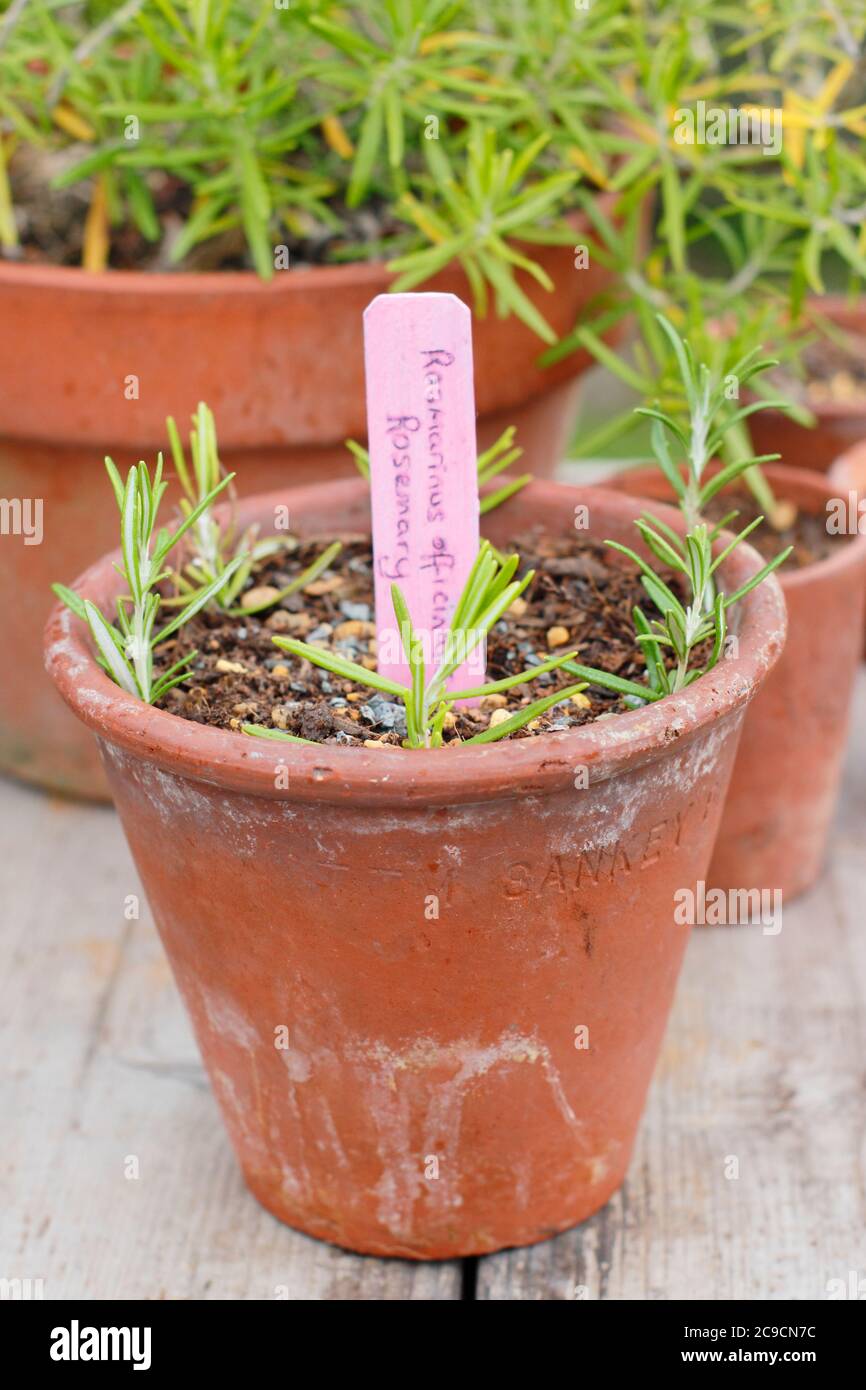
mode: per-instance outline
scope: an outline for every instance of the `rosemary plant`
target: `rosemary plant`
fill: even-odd
[[[320,647],[291,638],[273,637],[276,646],[340,677],[383,692],[401,700],[406,710],[407,735],[406,748],[441,748],[445,723],[457,701],[484,697],[526,684],[549,672],[567,665],[577,652],[571,651],[543,662],[526,672],[455,692],[446,690],[448,681],[486,639],[491,628],[532,581],[533,571],[516,580],[519,557],[515,554],[503,562],[487,541],[483,542],[447,629],[442,655],[431,674],[426,673],[422,640],[413,627],[406,601],[398,585],[391,585],[392,600],[400,637],[411,675],[411,685],[405,686]],[[507,719],[464,741],[468,744],[481,744],[499,740],[518,730],[549,709],[581,692],[586,684],[580,682],[529,704]],[[250,735],[294,742],[309,742],[283,731],[245,723],[242,730]]]
[[[734,400],[738,402],[740,390],[767,368],[777,365],[777,359],[760,357],[760,349],[754,348],[732,364],[724,379],[713,373],[705,363],[697,364],[690,344],[679,336],[668,319],[659,313],[655,319],[667,339],[676,361],[685,400],[687,422],[685,426],[657,404],[651,407],[638,407],[636,413],[652,419],[652,442],[655,458],[678,500],[688,527],[696,527],[707,503],[717,494],[747,472],[760,504],[775,510],[775,500],[757,467],[762,463],[779,459],[779,454],[734,457],[705,481],[706,467],[721,454],[727,436],[752,414],[784,403],[778,400],[759,399],[745,406],[732,404],[727,391],[732,387],[736,393]],[[685,465],[685,475],[670,453],[666,431],[681,448]]]
[[[483,488],[506,470],[522,456],[523,448],[514,445],[516,427],[510,425],[488,449],[477,457],[478,488]],[[522,474],[490,492],[481,494],[479,510],[482,515],[494,509],[523,489],[532,479],[532,474]],[[346,445],[352,454],[359,473],[369,482],[370,476],[370,463],[368,449],[353,440],[347,440]]]
[[[679,337],[691,344],[696,360],[708,365],[713,381],[725,384],[732,398],[721,403],[722,417],[734,415],[740,404],[737,368],[751,354],[759,355],[759,344],[773,343],[773,365],[780,364],[786,379],[799,374],[799,355],[815,334],[791,318],[780,295],[735,294],[721,313],[705,280],[695,274],[653,289],[651,299],[618,297],[616,309],[600,311],[596,321],[580,324],[542,359],[550,365],[579,347],[589,352],[640,401],[653,401],[687,429],[689,406],[680,366],[671,338],[661,327],[660,317],[676,324]],[[623,457],[635,453],[628,438],[636,429],[635,407],[631,404],[607,413],[597,428],[581,430],[573,447],[577,457],[590,458],[609,451],[612,445],[624,440]],[[806,427],[815,419],[775,378],[780,374],[763,370],[749,379],[748,395],[786,413]],[[728,424],[720,444],[720,455],[727,463],[753,452],[746,417]],[[605,342],[602,332],[619,328],[629,312],[638,326],[627,354],[619,354]],[[746,474],[745,482],[753,490],[762,487],[758,469]],[[766,486],[757,498],[762,506],[769,506],[770,492]],[[685,304],[674,297],[674,290],[687,296]]]
[[[257,602],[244,602],[241,596],[250,576],[261,561],[285,548],[289,540],[275,536],[259,539],[257,525],[249,526],[240,538],[235,539],[232,525],[222,526],[213,514],[212,504],[225,474],[219,458],[217,434],[213,412],[203,403],[198,404],[189,438],[192,466],[188,464],[175,422],[170,416],[166,422],[174,465],[183,493],[181,508],[186,517],[195,513],[197,518],[187,534],[186,545],[192,556],[173,575],[178,597],[165,600],[168,605],[187,604],[195,594],[207,587],[217,606],[232,614],[253,615],[277,604],[284,598],[313,582],[332,562],[341,549],[341,542],[334,542],[284,588]]]
[[[658,572],[633,549],[609,540],[608,545],[630,558],[640,568],[643,587],[661,617],[648,619],[639,605],[632,610],[637,640],[644,650],[647,675],[646,686],[569,660],[564,670],[625,697],[627,703],[647,703],[681,691],[714,668],[724,654],[727,631],[727,610],[759,584],[789,556],[790,546],[732,594],[724,594],[715,584],[714,575],[726,558],[763,520],[756,518],[713,557],[713,545],[729,516],[711,530],[702,522],[683,538],[656,518],[645,517],[634,523],[650,551],[665,567],[683,576],[689,596],[684,604]],[[702,664],[692,665],[694,652],[712,640],[711,653]],[[665,648],[673,654],[676,664],[671,670],[666,666]]]
[[[35,0],[0,0],[0,236],[5,252],[14,255],[19,238],[15,207],[15,168],[30,151],[61,157],[53,187],[80,187],[90,205],[83,230],[82,263],[91,270],[106,265],[116,230],[133,225],[144,242],[161,249],[161,264],[180,264],[209,244],[246,257],[264,279],[272,276],[288,243],[306,259],[395,258],[405,282],[417,283],[450,259],[461,258],[481,297],[492,289],[502,310],[519,314],[552,341],[552,333],[514,275],[526,259],[519,247],[529,239],[572,239],[563,217],[581,172],[571,160],[564,164],[559,146],[585,142],[584,129],[595,121],[592,97],[562,102],[577,135],[568,135],[563,118],[527,99],[521,76],[528,51],[527,19],[504,0],[364,0],[364,4],[322,0],[129,0],[116,6],[44,4]],[[562,0],[544,0],[542,18],[530,27],[559,62],[593,41],[602,59],[615,16],[575,24],[573,8]],[[459,198],[437,185],[442,166],[434,151],[448,144],[447,168],[459,187]],[[166,199],[182,226],[169,240],[163,234]],[[542,269],[528,261],[529,273],[546,282]],[[358,208],[369,210],[363,230],[355,214]]]
[[[80,191],[85,205],[81,252],[84,267],[98,270],[130,226],[158,253],[161,268],[209,255],[244,256],[264,278],[272,275],[287,241],[302,259],[389,259],[402,287],[423,282],[452,260],[462,263],[481,309],[492,295],[500,312],[515,313],[549,344],[551,328],[524,288],[526,275],[550,288],[526,244],[573,240],[565,215],[581,204],[594,224],[592,255],[618,271],[616,299],[584,324],[597,348],[606,317],[687,306],[686,278],[712,284],[705,301],[709,321],[740,293],[756,305],[774,283],[795,310],[806,289],[820,290],[832,265],[858,280],[865,274],[866,250],[858,233],[866,191],[861,57],[866,21],[861,0],[806,7],[801,0],[743,0],[736,8],[708,0],[658,0],[650,6],[627,0],[534,0],[285,0],[91,0],[85,4],[0,0],[0,249],[13,256],[27,231],[27,208],[15,205],[18,182],[49,180]],[[712,109],[782,113],[785,139],[773,145],[679,140],[676,118],[702,101]],[[658,205],[658,236],[648,253],[642,240],[647,202]],[[711,246],[726,264],[708,279],[706,252]],[[615,207],[601,210],[598,191],[609,192]],[[165,236],[166,212],[180,225]]]
[[[579,348],[591,353],[643,398],[665,398],[673,360],[654,318],[661,309],[694,344],[701,338],[701,360],[716,361],[731,347],[731,362],[762,341],[780,358],[796,352],[803,334],[802,308],[807,290],[820,295],[827,287],[859,289],[866,273],[866,247],[862,233],[866,186],[862,144],[866,129],[862,69],[866,14],[860,0],[836,0],[828,6],[804,6],[800,0],[743,0],[736,7],[662,0],[620,11],[620,51],[612,69],[600,66],[593,50],[586,56],[594,88],[605,93],[611,117],[596,140],[606,159],[600,186],[620,194],[612,211],[579,186],[574,195],[592,221],[590,257],[613,272],[610,289],[543,360],[554,361]],[[630,430],[628,411],[578,441],[586,458]],[[603,335],[628,323],[637,325],[635,350],[625,359],[612,352]],[[653,236],[647,238],[646,193],[653,194],[658,211]],[[809,414],[789,399],[785,409],[802,423],[814,423]],[[747,422],[740,422],[737,450],[750,453]],[[699,129],[703,116],[716,127]]]
[[[657,322],[669,344],[678,365],[688,413],[685,427],[658,406],[638,408],[638,413],[652,419],[652,444],[657,461],[677,500],[687,528],[684,538],[658,518],[645,514],[634,524],[651,554],[669,570],[681,576],[688,592],[685,604],[651,565],[633,550],[616,542],[607,543],[628,557],[640,568],[644,590],[662,617],[649,619],[638,605],[632,610],[637,639],[646,654],[647,686],[570,662],[565,669],[633,700],[647,701],[680,691],[714,667],[724,654],[728,610],[786,560],[793,547],[787,547],[733,594],[721,592],[714,577],[723,561],[764,521],[762,515],[754,519],[714,557],[713,546],[723,529],[737,517],[736,509],[727,514],[711,529],[702,518],[706,504],[733,481],[778,455],[736,458],[707,479],[706,466],[718,455],[727,432],[755,412],[774,402],[757,401],[730,411],[725,387],[704,363],[697,365],[690,345],[682,340],[665,317],[657,314]],[[731,375],[739,388],[775,362],[753,349],[733,365]],[[702,664],[692,665],[693,653],[711,640],[710,657]],[[682,463],[671,455],[668,434],[680,448]],[[672,652],[676,666],[667,669],[664,648]]]
[[[129,594],[116,600],[116,626],[89,599],[83,599],[61,583],[52,585],[54,593],[79,617],[88,623],[102,668],[125,691],[152,705],[187,676],[189,664],[198,653],[190,652],[154,681],[152,652],[203,608],[242,563],[242,557],[235,557],[211,583],[201,586],[162,629],[155,630],[156,619],[162,601],[156,587],[172,574],[166,563],[170,551],[207,511],[216,496],[229,484],[233,475],[226,476],[196,504],[173,531],[157,527],[158,511],[167,485],[162,476],[162,458],[160,454],[152,480],[144,462],[131,466],[124,484],[112,460],[105,461],[120,513],[122,564],[117,568],[129,586]]]

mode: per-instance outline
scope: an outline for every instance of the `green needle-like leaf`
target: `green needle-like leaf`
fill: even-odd
[[[465,741],[466,745],[483,744],[497,741],[524,727],[556,705],[566,702],[586,688],[586,683],[581,683],[563,689],[549,696],[540,699],[520,710],[508,719],[473,736]]]
[[[322,667],[343,678],[405,699],[410,695],[407,687],[323,648],[314,646],[299,640],[275,635],[272,640],[279,648],[295,656],[309,661],[313,664]]]
[[[295,735],[283,730],[244,722],[241,726],[242,733],[261,738],[310,746],[316,746],[314,742]]]

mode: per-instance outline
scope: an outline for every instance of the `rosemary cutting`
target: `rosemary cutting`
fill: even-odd
[[[104,462],[120,512],[121,572],[130,591],[115,601],[116,624],[109,621],[97,606],[59,582],[52,585],[53,592],[89,626],[102,668],[124,690],[152,705],[187,677],[196,652],[189,653],[154,680],[153,650],[175,634],[209,603],[231,614],[253,615],[312,583],[332,562],[342,547],[335,541],[285,587],[259,602],[243,602],[242,591],[256,565],[288,544],[286,537],[258,538],[258,527],[249,527],[237,542],[231,525],[223,528],[213,511],[215,501],[231,484],[235,475],[226,473],[220,465],[214,416],[202,402],[195,412],[190,440],[192,468],[188,467],[175,422],[169,417],[167,425],[172,454],[183,495],[181,502],[182,521],[172,530],[157,527],[159,509],[168,484],[163,477],[163,457],[160,453],[152,479],[144,461],[130,467],[125,484],[111,458]],[[191,553],[175,568],[168,559],[182,541]],[[178,609],[166,626],[156,629],[156,618],[161,608]],[[167,595],[159,587],[175,590]]]
[[[233,522],[224,526],[214,516],[212,503],[225,472],[220,462],[214,412],[200,402],[193,417],[189,439],[192,464],[188,465],[177,427],[172,416],[166,421],[173,461],[183,493],[180,505],[185,517],[195,512],[197,519],[186,536],[186,547],[192,554],[172,575],[178,595],[165,601],[170,605],[184,604],[204,588],[210,589],[217,605],[227,613],[252,615],[264,610],[311,583],[329,566],[342,548],[340,542],[334,542],[305,570],[275,595],[270,595],[259,602],[239,602],[245,586],[256,567],[265,559],[278,553],[289,545],[289,538],[274,536],[259,539],[259,525],[251,525],[236,539]]]
[[[647,674],[646,686],[569,661],[564,669],[623,696],[627,702],[650,702],[680,691],[711,670],[724,655],[728,610],[788,559],[792,546],[787,547],[732,594],[725,594],[715,579],[720,565],[763,522],[763,515],[752,520],[714,557],[714,542],[739,513],[733,509],[711,528],[702,518],[703,509],[717,494],[757,465],[780,455],[741,458],[731,461],[707,478],[706,466],[718,453],[725,435],[751,414],[775,403],[761,400],[730,413],[724,387],[705,364],[697,364],[690,347],[661,314],[656,317],[675,354],[689,411],[686,428],[657,405],[638,408],[638,413],[652,418],[652,445],[659,467],[674,493],[687,528],[683,537],[661,520],[646,512],[634,524],[650,555],[683,579],[688,595],[683,603],[663,577],[633,549],[611,540],[606,543],[629,558],[639,567],[645,592],[662,617],[649,619],[638,605],[632,610],[637,639],[644,650]],[[775,363],[754,349],[739,360],[732,372],[740,386]],[[693,653],[711,641],[708,659],[694,666]],[[681,448],[682,461],[673,460],[666,430]],[[669,670],[664,659],[664,647],[674,654],[675,666]]]
[[[165,561],[173,547],[204,516],[218,494],[231,482],[233,475],[226,476],[200,499],[174,530],[156,529],[159,509],[167,484],[162,478],[163,464],[160,454],[152,480],[145,462],[131,466],[124,485],[113,461],[106,457],[105,464],[119,508],[122,562],[118,569],[129,587],[129,594],[116,599],[116,627],[89,599],[83,599],[61,583],[52,584],[53,592],[80,618],[88,624],[97,649],[99,664],[122,689],[151,705],[184,679],[196,652],[189,653],[154,681],[153,674],[153,651],[203,608],[243,562],[236,556],[216,578],[198,588],[164,628],[154,628],[162,600],[156,588],[172,574]]]

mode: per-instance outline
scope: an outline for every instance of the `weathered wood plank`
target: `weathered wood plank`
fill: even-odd
[[[828,1280],[866,1274],[866,1207],[863,1136],[866,1131],[866,931],[866,679],[862,673],[832,863],[811,895],[785,909],[782,933],[766,937],[756,928],[705,928],[695,930],[627,1184],[605,1210],[581,1227],[533,1249],[505,1252],[480,1262],[479,1299],[811,1299],[826,1297]],[[725,1177],[728,1158],[738,1159],[739,1177]]]
[[[71,805],[5,782],[0,785],[0,900],[3,904],[0,973],[3,1143],[0,1152],[0,1277],[43,1279],[45,1298],[93,1298],[396,1300],[461,1298],[460,1263],[425,1265],[352,1256],[287,1229],[259,1207],[242,1183],[143,897],[140,920],[125,920],[125,899],[140,890],[117,819],[109,809]],[[138,1179],[124,1176],[132,1157],[138,1161]]]

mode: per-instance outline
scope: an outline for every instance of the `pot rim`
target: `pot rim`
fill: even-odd
[[[314,265],[265,280],[254,270],[209,271],[85,270],[77,266],[60,266],[45,262],[18,262],[0,257],[0,290],[25,286],[36,292],[66,292],[128,295],[132,292],[177,296],[212,295],[219,291],[231,297],[247,295],[265,299],[269,296],[297,293],[312,289],[327,293],[339,287],[356,288],[387,286],[396,276],[383,260],[350,262],[342,265]],[[578,229],[589,228],[589,217],[582,209],[576,208],[565,216]],[[601,208],[612,208],[617,196],[602,189],[596,196]],[[452,260],[437,275],[460,272],[459,262]],[[550,249],[570,250],[553,245]]]
[[[119,270],[85,271],[82,267],[0,260],[0,289],[10,286],[19,288],[22,283],[37,291],[68,291],[103,294],[137,292],[148,294],[189,295],[199,293],[210,295],[219,289],[229,296],[250,295],[262,297],[298,291],[302,286],[316,288],[326,293],[336,284],[358,286],[385,283],[392,278],[382,261],[361,262],[334,266],[317,266],[264,280],[254,270],[204,271],[165,271]]]
[[[858,534],[835,548],[836,552],[799,569],[779,571],[778,578],[783,592],[806,587],[817,579],[833,578],[866,562],[866,535]],[[771,483],[776,482],[791,490],[790,500],[802,505],[814,500],[815,506],[809,513],[816,516],[823,510],[826,501],[838,495],[838,488],[834,487],[830,472],[825,474],[778,462],[761,465],[762,471]],[[646,465],[633,470],[624,470],[620,476],[624,478],[629,475],[661,476],[660,470]],[[866,449],[865,441],[854,449]],[[842,455],[837,463],[841,462],[848,455]]]
[[[587,769],[589,782],[605,781],[623,768],[654,761],[674,742],[680,744],[747,703],[781,654],[786,631],[786,608],[780,587],[773,575],[741,602],[738,653],[685,691],[648,706],[572,730],[457,750],[379,750],[328,745],[309,746],[264,741],[197,724],[146,704],[120,690],[97,665],[83,624],[58,603],[45,628],[45,666],[72,712],[98,736],[162,770],[238,792],[279,799],[400,805],[445,805],[573,788],[576,764]],[[369,492],[363,479],[351,479],[244,498],[236,510],[240,524],[289,501],[294,516],[327,498],[338,516]],[[604,489],[534,481],[525,492],[535,502],[572,510],[577,496],[607,525],[612,514],[627,522],[637,514],[634,497]],[[75,589],[105,599],[123,588],[113,567],[119,550],[98,560],[74,584]],[[733,582],[741,583],[761,565],[760,557],[744,543],[726,564]],[[664,518],[675,528],[683,526],[679,513],[663,505]],[[279,769],[288,769],[288,789],[276,788]],[[507,505],[519,517],[517,498]]]

